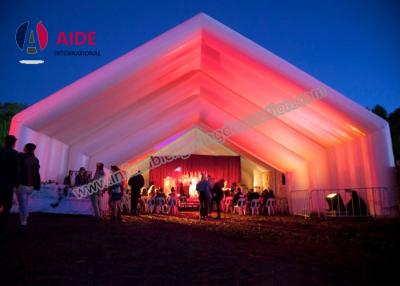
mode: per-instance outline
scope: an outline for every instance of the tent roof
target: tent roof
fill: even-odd
[[[293,170],[325,149],[373,132],[384,127],[386,122],[364,108],[253,42],[208,16],[201,13],[62,89],[16,115],[12,124],[20,124],[59,140],[89,156],[111,163],[123,163],[135,158],[141,158],[157,151],[161,143],[197,127],[207,132],[222,127],[225,122],[240,120],[260,111],[269,104],[295,98],[299,95],[314,88],[324,87],[329,94],[324,98],[255,126],[228,138],[226,145],[237,152],[248,155],[284,171]]]

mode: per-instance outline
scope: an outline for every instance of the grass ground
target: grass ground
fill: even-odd
[[[396,285],[400,285],[398,270],[400,235],[400,220],[344,219],[321,220],[317,219],[306,220],[296,217],[276,216],[242,217],[229,215],[220,220],[211,219],[205,222],[199,222],[195,213],[187,212],[177,216],[145,215],[138,217],[124,216],[122,222],[107,220],[97,222],[88,217],[39,214],[32,214],[27,229],[19,229],[17,215],[12,215],[8,236],[0,243],[0,285],[190,285]]]

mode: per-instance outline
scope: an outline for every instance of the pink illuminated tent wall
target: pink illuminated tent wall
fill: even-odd
[[[199,14],[194,17],[84,77],[53,94],[16,115],[12,121],[10,133],[17,136],[19,150],[28,140],[38,145],[37,154],[41,162],[41,172],[43,179],[62,179],[69,169],[77,169],[82,166],[93,168],[97,161],[103,161],[106,165],[133,162],[150,156],[163,147],[161,143],[185,134],[194,128],[208,132],[223,126],[224,122],[239,120],[263,109],[266,105],[291,99],[313,88],[324,87],[328,94],[324,98],[253,127],[228,138],[224,145],[245,157],[249,156],[267,164],[287,174],[287,191],[356,187],[382,187],[390,189],[394,187],[393,174],[394,162],[388,123],[331,88],[205,14]]]

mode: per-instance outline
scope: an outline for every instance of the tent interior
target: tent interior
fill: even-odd
[[[241,180],[237,184],[242,187],[244,193],[251,188],[260,193],[266,189],[273,190],[277,197],[286,198],[285,182],[282,179],[283,173],[254,157],[240,150],[234,150],[216,141],[210,141],[208,135],[198,128],[194,128],[178,137],[171,138],[154,147],[159,150],[148,157],[148,156],[143,159],[133,159],[120,164],[121,170],[126,170],[128,174],[141,170],[147,184],[151,182],[149,175],[151,166],[150,161],[151,156],[170,156],[176,158],[183,154],[217,156],[240,156],[240,168]],[[164,183],[159,186],[164,188],[167,195],[173,186],[177,191],[180,178],[172,183],[166,177]],[[202,170],[190,170],[196,172],[196,176],[200,176]],[[215,175],[211,173],[209,175],[213,177]],[[229,181],[229,187],[233,181]],[[222,178],[213,178],[217,180]],[[229,180],[228,177],[223,179]],[[206,141],[206,144],[201,143]]]

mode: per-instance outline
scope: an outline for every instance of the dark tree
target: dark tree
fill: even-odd
[[[400,160],[400,108],[398,108],[392,112],[389,116],[388,119],[390,126],[393,148],[394,155],[396,160]]]
[[[19,112],[27,107],[27,105],[19,103],[10,103],[6,102],[8,103],[0,103],[0,143],[1,147],[3,145],[5,136],[8,134],[9,130],[10,123],[13,116]]]
[[[371,111],[382,118],[386,120],[388,120],[387,112],[385,108],[382,106],[378,104],[374,106]]]

